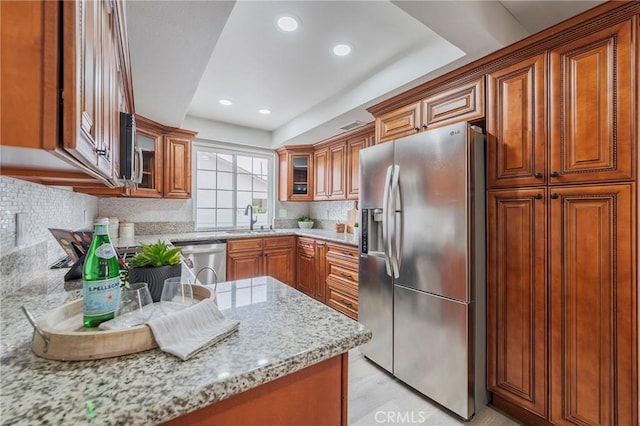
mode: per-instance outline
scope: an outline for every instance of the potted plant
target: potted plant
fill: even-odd
[[[139,282],[147,282],[154,303],[160,300],[165,278],[181,276],[182,268],[180,256],[180,248],[169,248],[167,243],[158,240],[158,242],[153,244],[142,244],[142,250],[133,257],[128,263],[128,279],[130,283]]]
[[[313,228],[314,222],[309,216],[303,215],[298,218],[298,224],[299,228],[304,229],[308,229]]]

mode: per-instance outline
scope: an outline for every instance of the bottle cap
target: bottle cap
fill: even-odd
[[[94,223],[95,224],[109,224],[109,219],[107,218],[95,218]]]

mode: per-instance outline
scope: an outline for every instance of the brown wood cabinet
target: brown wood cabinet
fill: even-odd
[[[312,201],[314,184],[313,181],[314,168],[313,157],[313,147],[308,145],[298,145],[294,146],[282,147],[277,149],[279,166],[279,172],[278,199],[281,201]]]
[[[484,109],[484,76],[472,80],[457,83],[451,87],[440,88],[427,94],[425,98],[382,114],[376,117],[376,125],[377,139],[379,143],[401,138],[421,131],[439,127],[461,121],[470,121],[483,118],[485,114]]]
[[[316,249],[315,240],[311,238],[298,237],[297,252],[297,272],[296,288],[300,291],[312,297],[316,297],[317,280],[316,263]]]
[[[397,139],[414,134],[420,131],[421,115],[421,102],[418,101],[376,117],[376,124],[377,142],[379,143]]]
[[[1,138],[3,146],[22,148],[37,148],[28,152],[29,161],[2,168],[2,174],[42,183],[62,185],[103,183],[111,187],[118,186],[117,162],[119,151],[119,111],[133,111],[133,99],[123,1],[88,1],[66,2],[2,2],[0,6],[1,32],[3,41],[1,86],[2,100]]]
[[[103,186],[94,187],[86,185],[81,187],[74,187],[75,192],[81,192],[97,196],[121,196],[147,198],[160,198],[187,199],[191,197],[192,174],[191,169],[191,142],[197,133],[189,130],[168,127],[140,115],[136,115],[136,143],[142,151],[143,161],[142,182],[131,187],[117,188],[107,188]]]
[[[165,136],[164,155],[164,175],[163,198],[186,199],[191,197],[192,176],[191,169],[191,137],[178,134],[169,134]]]
[[[547,413],[546,395],[548,371],[547,354],[548,347],[547,268],[547,204],[546,188],[529,189],[509,189],[487,192],[487,239],[488,243],[487,260],[488,291],[487,296],[487,367],[488,389],[496,395],[545,417]]]
[[[313,171],[314,178],[313,183],[314,181],[313,200],[325,200],[329,199],[329,183],[328,178],[330,169],[329,164],[329,148],[325,147],[314,151],[313,156],[314,161],[313,162],[314,166]]]
[[[227,259],[226,268],[227,280],[235,280],[255,277],[265,275],[269,275],[293,287],[295,286],[295,236],[279,236],[275,237],[255,238],[232,240],[227,241]]]
[[[358,248],[342,244],[331,242],[327,242],[326,257],[327,273],[326,280],[326,293],[325,300],[326,304],[352,318],[357,320],[358,314]]]
[[[322,141],[310,146],[286,146],[278,149],[279,159],[279,201],[312,201],[358,199],[359,189],[359,153],[361,149],[375,144],[375,131],[373,122],[366,125]],[[310,175],[301,175],[304,179],[293,180],[294,166],[294,161],[304,162],[310,166],[303,171],[309,170]],[[299,192],[311,188],[312,197],[307,194],[293,194],[296,184],[300,185]]]
[[[142,182],[129,189],[129,193],[123,195],[130,195],[134,197],[151,197],[158,198],[162,197],[163,172],[164,168],[163,153],[164,148],[162,131],[138,116],[136,119],[136,142],[142,151],[143,161]]]
[[[550,344],[550,420],[556,424],[637,424],[638,401],[637,386],[637,298],[633,236],[636,226],[636,212],[632,201],[633,187],[629,184],[613,184],[600,186],[578,187],[550,187],[549,201],[550,249],[550,278],[549,295],[551,323]]]
[[[547,151],[546,120],[547,54],[541,54],[488,75],[487,112],[487,188],[510,187],[518,185],[529,186],[546,185],[548,174],[546,165]]]
[[[636,131],[638,119],[636,107],[638,69],[633,57],[638,54],[633,42],[632,29],[637,23],[628,20],[550,50],[550,68],[551,76],[549,112],[550,128],[550,140],[549,181],[551,185],[596,181],[609,181],[634,179],[635,158],[638,143]]]
[[[488,387],[493,394],[493,403],[527,423],[617,425],[638,423],[637,193],[636,178],[638,133],[635,103],[637,99],[637,72],[632,59],[637,49],[631,36],[638,23],[636,17],[588,33],[488,75],[487,119],[488,141],[488,187],[501,189],[489,190],[487,199]]]
[[[371,145],[375,138],[370,134],[366,134],[359,137],[348,139],[346,145],[347,154],[346,169],[346,199],[358,199],[359,193],[359,175],[360,171],[359,154],[361,150]]]

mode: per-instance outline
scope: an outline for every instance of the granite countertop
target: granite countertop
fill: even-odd
[[[226,317],[240,320],[239,332],[184,362],[157,349],[121,357],[91,361],[67,362],[46,360],[35,356],[31,351],[32,329],[19,308],[24,304],[37,318],[49,309],[80,297],[80,291],[67,289],[47,294],[28,292],[3,297],[2,302],[0,377],[2,384],[0,403],[3,424],[156,424],[185,414],[340,354],[369,341],[372,334],[366,327],[269,276],[217,284],[217,302]]]
[[[147,244],[153,243],[159,240],[175,242],[190,241],[225,240],[289,235],[306,236],[349,245],[357,247],[359,241],[358,237],[353,234],[343,233],[337,233],[331,230],[319,229],[303,229],[291,228],[293,229],[257,230],[252,231],[246,230],[197,232],[153,235],[137,235],[132,239],[114,239],[113,244],[118,247],[131,247],[139,245],[142,243]]]

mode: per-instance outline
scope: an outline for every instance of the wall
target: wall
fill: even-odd
[[[355,200],[347,200],[343,201],[326,201],[304,202],[276,202],[276,211],[275,228],[297,228],[297,218],[303,215],[310,216],[314,221],[314,228],[323,229],[334,229],[335,223],[340,222],[345,223],[347,219],[347,211],[355,207]],[[280,215],[284,212],[284,216]]]
[[[48,228],[58,228],[75,230],[92,227],[93,218],[97,216],[98,202],[96,197],[72,192],[61,188],[49,187],[11,178],[0,176],[0,295],[13,288],[18,288],[44,273],[49,265],[65,254],[48,230]],[[16,213],[24,213],[25,238],[17,244],[16,238]]]
[[[193,213],[193,199],[154,199],[132,198],[100,198],[98,204],[98,211],[100,216],[109,217],[117,217],[121,221],[134,222],[135,235],[193,232],[194,228]]]

